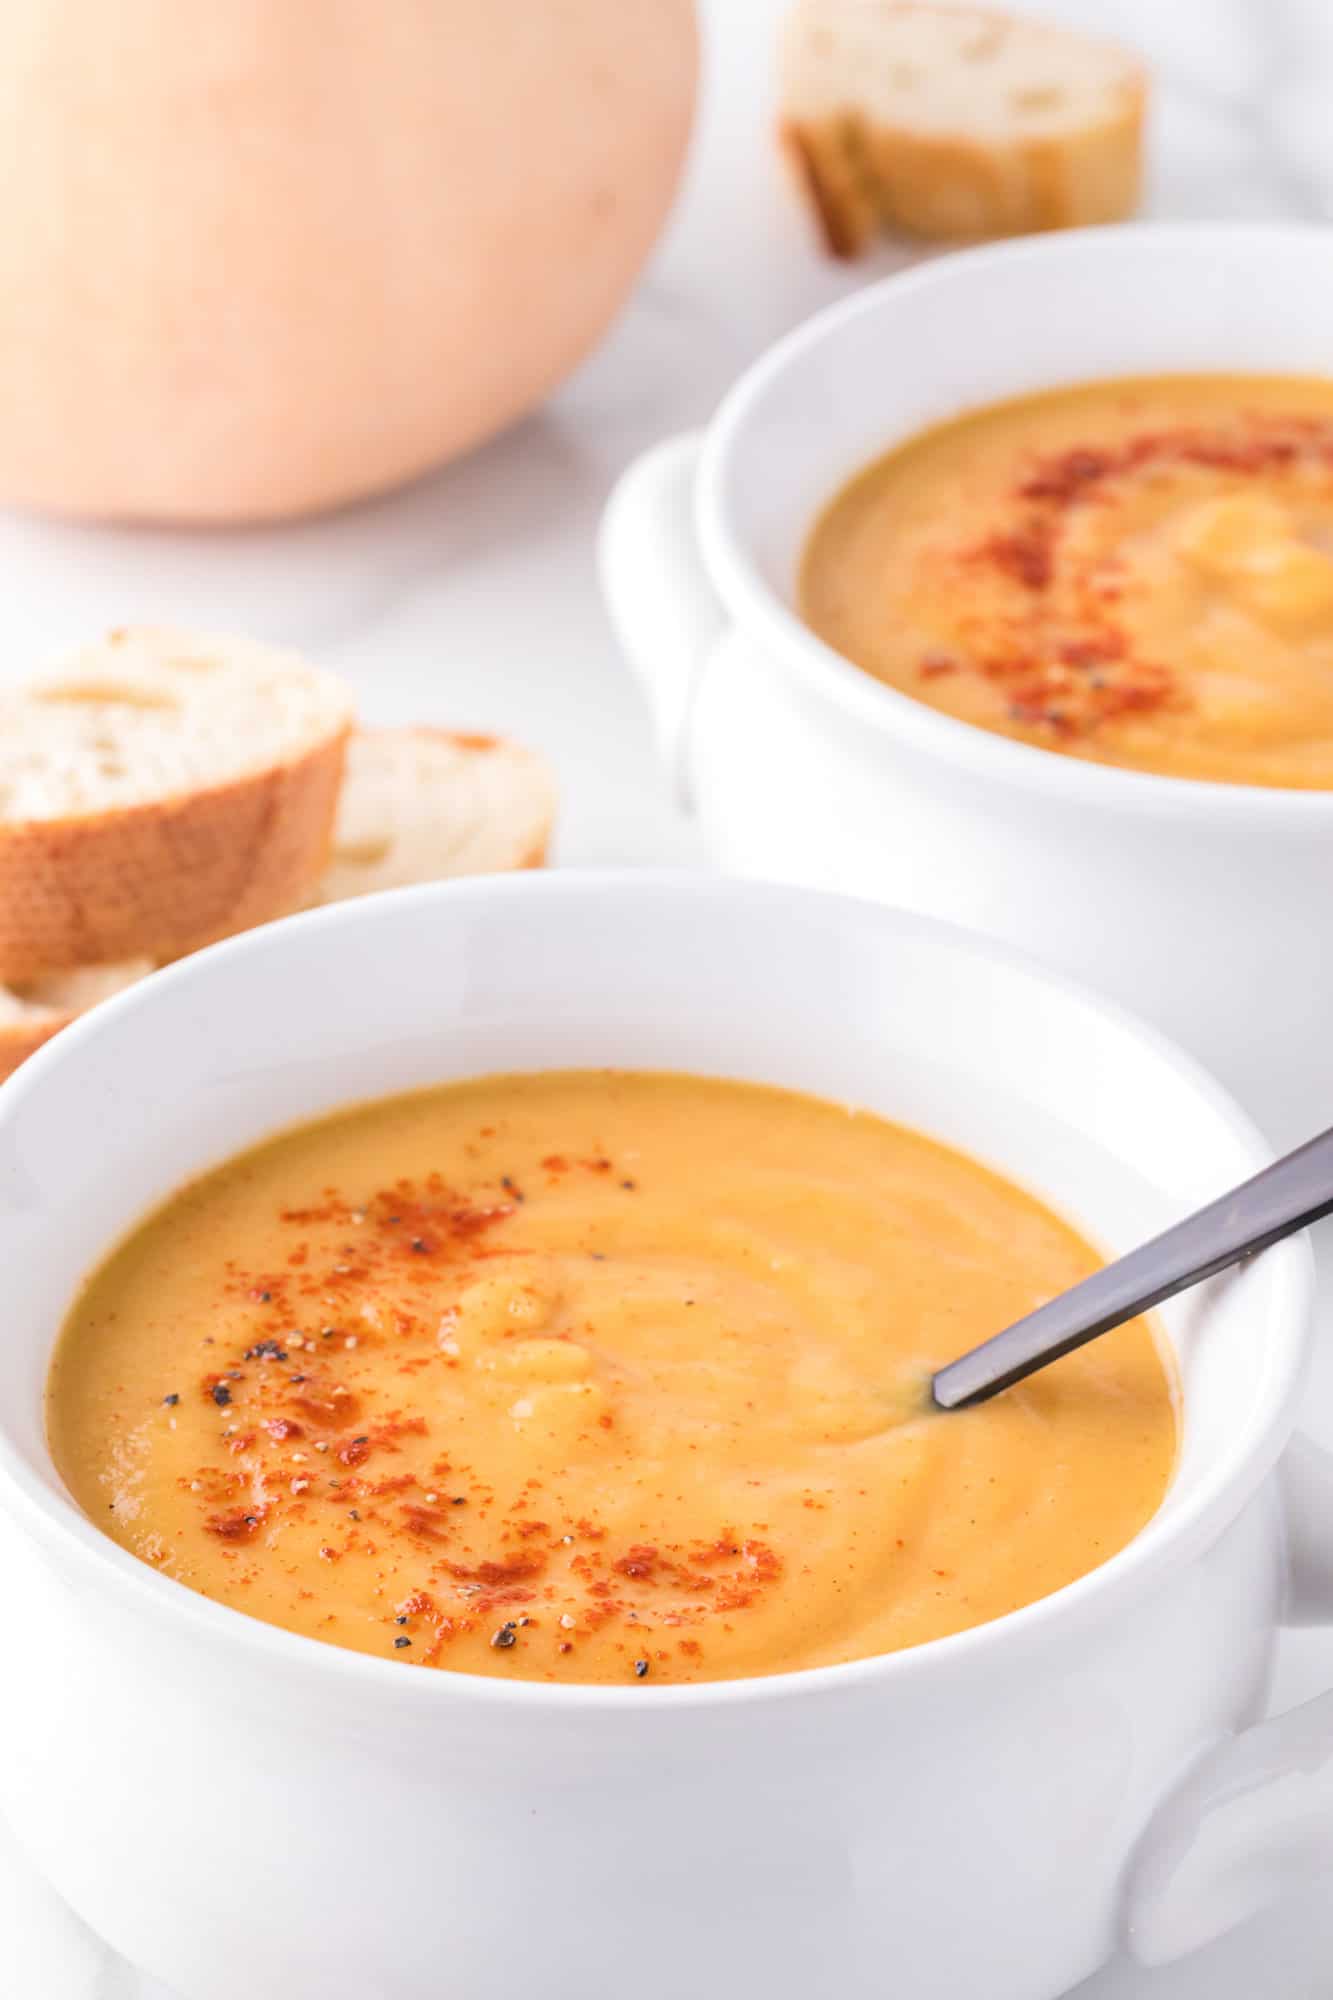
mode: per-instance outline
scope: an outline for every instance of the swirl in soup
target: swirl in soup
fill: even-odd
[[[835,498],[811,533],[799,584],[802,616],[820,638],[880,680],[951,717],[1066,756],[1174,777],[1306,790],[1333,788],[1333,380],[1193,375],[1101,382],[986,407],[917,436],[870,465]]]
[[[1174,1460],[1173,1381],[1148,1324],[1131,1324],[981,1408],[945,1416],[927,1410],[929,1372],[1097,1265],[1091,1248],[1042,1202],[961,1153],[869,1114],[778,1089],[664,1073],[557,1072],[481,1079],[358,1107],[265,1144],[189,1186],[136,1230],[89,1282],[66,1324],[50,1373],[49,1430],[59,1469],[93,1521],[147,1564],[215,1600],[297,1632],[407,1665],[555,1682],[660,1683],[761,1675],[882,1654],[992,1619],[1066,1585],[1125,1545],[1159,1506]]]

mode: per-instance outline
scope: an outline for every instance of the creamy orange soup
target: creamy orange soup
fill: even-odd
[[[1333,380],[1202,375],[1104,382],[995,405],[923,434],[870,466],[837,497],[814,529],[804,561],[800,602],[806,620],[828,643],[881,680],[952,717],[1065,755],[1172,776],[1286,788],[1333,789]]]
[[[948,1416],[927,1411],[928,1372],[1096,1266],[1087,1243],[1040,1202],[965,1156],[876,1117],[774,1089],[663,1074],[563,1072],[482,1079],[362,1107],[270,1142],[190,1186],[143,1225],[92,1278],[66,1325],[51,1372],[48,1424],[58,1467],[93,1521],[161,1573],[263,1620],[399,1663],[545,1681],[659,1683],[765,1674],[887,1652],[994,1618],[1064,1585],[1124,1546],[1160,1504],[1177,1438],[1171,1381],[1147,1325],[1128,1326],[980,1409]]]

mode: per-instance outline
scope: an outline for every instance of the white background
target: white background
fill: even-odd
[[[201,537],[98,531],[0,517],[0,679],[19,677],[45,656],[107,624],[170,618],[297,644],[353,680],[367,718],[506,730],[545,750],[558,768],[564,802],[559,848],[562,862],[703,862],[695,831],[672,810],[653,763],[648,732],[598,606],[592,563],[593,528],[610,481],[640,447],[704,419],[733,376],[777,333],[853,284],[892,269],[902,257],[888,249],[852,272],[821,260],[771,145],[771,51],[781,0],[703,0],[710,54],[701,121],[682,198],[658,255],[631,305],[596,355],[545,411],[460,465],[386,502],[287,531]],[[1156,215],[1323,216],[1333,212],[1333,5],[1317,0],[1051,0],[1030,10],[1120,32],[1151,56],[1159,81],[1149,206]],[[1080,2000],[1324,2000],[1333,1982],[1333,1910],[1315,1888],[1183,1968],[1152,1975],[1119,1966],[1082,1989]],[[28,1875],[0,1832],[0,1986],[18,2000],[169,2000],[103,1959]],[[1333,1637],[1301,1634],[1284,1642],[1275,1698],[1282,1705],[1333,1684]],[[1316,1369],[1310,1427],[1333,1442],[1333,1362]]]

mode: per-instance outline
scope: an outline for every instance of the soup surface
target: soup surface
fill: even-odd
[[[90,1281],[66,1326],[50,1375],[49,1430],[61,1472],[91,1517],[128,1550],[200,1592],[287,1628],[407,1664],[542,1680],[657,1683],[762,1674],[873,1655],[979,1623],[1059,1588],[1123,1546],[1158,1507],[1174,1460],[1176,1419],[1170,1377],[1146,1324],[1125,1327],[977,1411],[927,1414],[927,1373],[1095,1266],[1091,1249],[1041,1203],[961,1154],[870,1115],[773,1089],[666,1074],[558,1072],[485,1079],[360,1107],[267,1144],[191,1185],[143,1225]]]
[[[808,624],[831,645],[881,680],[956,718],[1049,750],[1155,773],[1273,787],[1333,789],[1333,380],[1202,375],[1103,382],[991,406],[923,434],[871,465],[838,496],[814,528],[802,568],[801,607]]]

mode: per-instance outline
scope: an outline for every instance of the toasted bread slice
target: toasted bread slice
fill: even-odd
[[[78,1014],[119,992],[154,969],[151,960],[134,960],[117,965],[83,968],[51,975],[19,990],[0,987],[0,1082],[46,1041],[74,1020]]]
[[[1139,204],[1146,77],[1141,62],[1116,45],[1073,31],[972,6],[926,4],[926,0],[799,0],[787,24],[781,56],[782,134],[807,189],[829,250],[847,258],[863,253],[883,227],[935,239],[973,239],[1120,220]]]
[[[350,697],[338,682],[294,656],[238,640],[139,627],[115,632],[19,692],[0,694],[0,978],[13,985],[66,969],[144,957],[158,962],[294,909],[306,901],[325,864],[352,716]]]
[[[505,740],[422,727],[362,730],[352,738],[330,861],[314,900],[325,903],[432,880],[542,866],[546,856],[555,813],[555,787],[547,765],[538,755]]]
[[[533,753],[503,740],[425,728],[365,730],[351,736],[331,858],[313,900],[324,903],[446,877],[538,867],[544,863],[554,818],[555,787],[547,765]],[[83,1010],[102,1001],[154,968],[147,959],[56,974],[15,988],[0,987],[0,1081]]]

